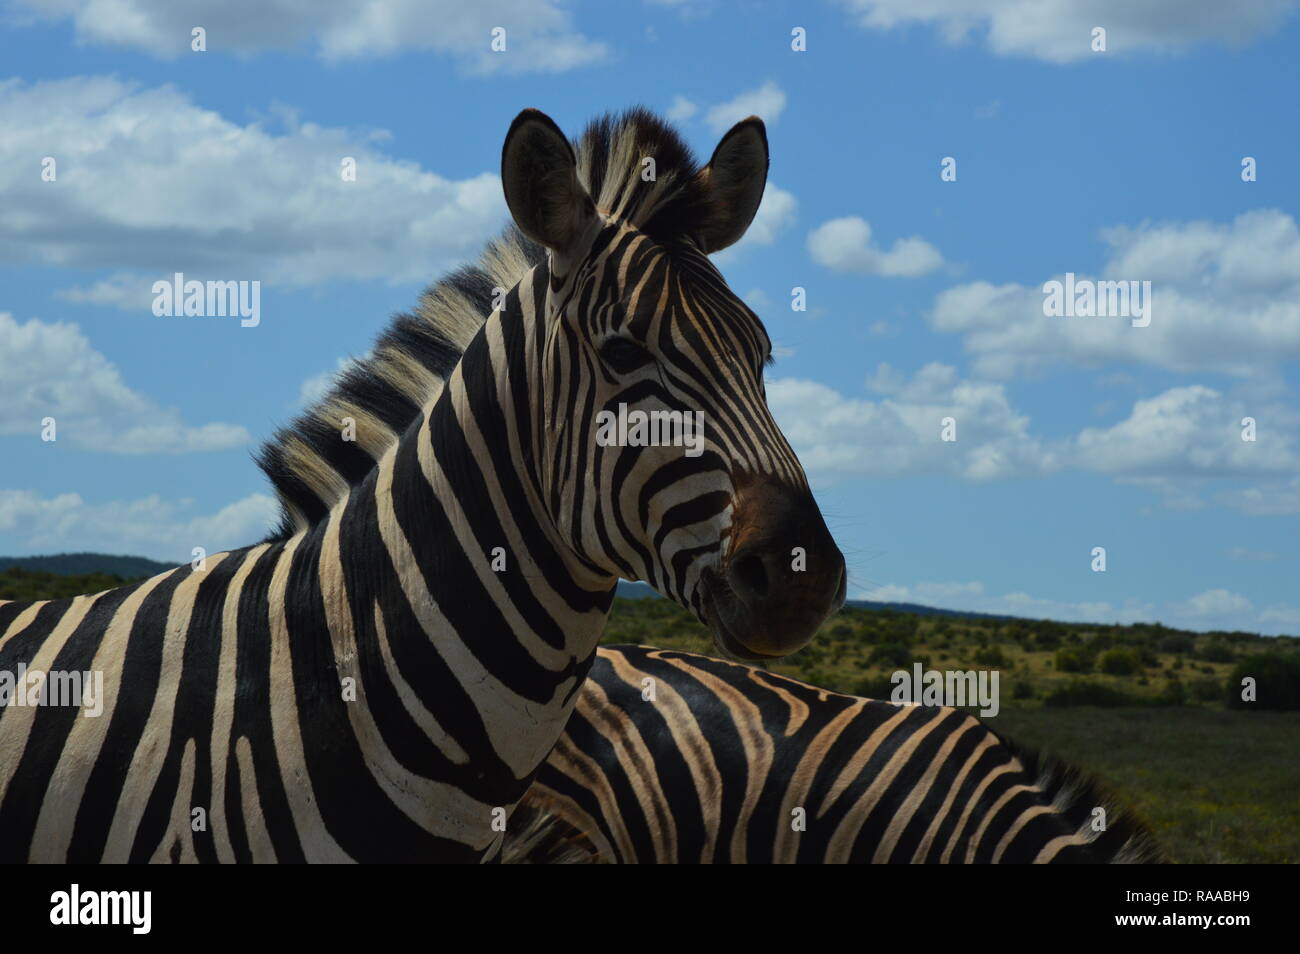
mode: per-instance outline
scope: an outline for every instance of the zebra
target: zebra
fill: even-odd
[[[509,862],[919,863],[1138,862],[1161,857],[1146,829],[1091,781],[1061,763],[1013,745],[972,717],[952,708],[900,705],[832,692],[756,668],[690,653],[633,646],[602,646],[566,729],[511,821],[503,856]]]
[[[397,315],[366,358],[356,360],[323,398],[268,441],[258,457],[283,506],[280,526],[257,545],[212,555],[137,584],[73,599],[0,603],[0,670],[102,672],[102,716],[81,718],[77,706],[0,708],[0,861],[141,862],[485,861],[497,859],[506,819],[562,731],[592,661],[620,577],[646,581],[711,627],[719,651],[750,660],[784,655],[802,646],[844,601],[845,565],[811,494],[802,466],[767,409],[762,375],[772,344],[759,319],[729,288],[707,256],[740,240],[759,207],[769,166],[765,128],[756,116],[735,124],[701,167],[675,129],[640,107],[595,120],[574,144],[545,113],[526,109],[513,120],[503,144],[500,176],[512,223],[479,260],[427,288],[414,312]],[[697,455],[676,447],[597,443],[595,416],[619,406],[698,415],[707,425]]]

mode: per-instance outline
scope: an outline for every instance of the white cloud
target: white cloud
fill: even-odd
[[[47,497],[29,490],[0,490],[0,531],[6,538],[5,549],[17,548],[50,552],[85,551],[128,552],[162,560],[190,561],[192,547],[202,546],[209,554],[250,544],[265,536],[276,520],[279,509],[273,497],[253,493],[210,514],[193,514],[193,500],[172,501],[153,495],[137,499],[89,503],[78,494],[68,493]]]
[[[798,201],[793,194],[778,187],[773,182],[768,182],[758,209],[744,236],[735,244],[713,255],[713,260],[719,267],[736,261],[747,248],[773,245],[780,234],[788,229],[797,218]]]
[[[1242,296],[1269,295],[1294,289],[1300,281],[1300,231],[1293,217],[1279,210],[1244,211],[1230,225],[1199,221],[1152,226],[1146,223],[1138,227],[1116,226],[1102,233],[1113,252],[1106,268],[1106,277],[1116,278],[1137,276],[1177,286],[1216,282]]]
[[[219,450],[242,446],[251,440],[244,427],[220,422],[188,427],[175,409],[163,408],[127,386],[114,364],[93,348],[75,324],[49,323],[33,319],[21,325],[8,313],[0,312],[0,353],[5,371],[0,377],[0,434],[24,434],[38,440],[43,417],[55,418],[57,439],[95,450],[118,453],[176,453]]]
[[[55,298],[77,304],[84,304],[140,311],[143,303],[151,302],[154,296],[151,290],[154,279],[144,276],[120,272],[86,287],[74,287],[56,290],[53,294]]]
[[[922,582],[912,585],[886,584],[867,589],[859,598],[883,602],[908,602],[964,611],[1023,617],[1031,619],[1049,619],[1067,622],[1133,622],[1155,620],[1151,605],[1131,600],[1118,607],[1103,601],[1072,602],[1038,598],[1023,592],[1013,592],[999,595],[987,593],[983,583],[975,582]]]
[[[1259,615],[1259,620],[1262,625],[1277,627],[1279,631],[1295,634],[1300,631],[1300,608],[1276,605],[1262,609]]]
[[[1163,507],[1173,510],[1194,511],[1204,509],[1206,502],[1200,495],[1205,480],[1182,478],[1176,480],[1165,476],[1156,476],[1140,477],[1120,476],[1115,479],[1117,483],[1141,488],[1159,496]]]
[[[1280,405],[1273,412],[1277,426],[1268,440],[1242,441],[1241,423],[1246,407],[1207,387],[1196,385],[1169,389],[1154,397],[1136,401],[1129,417],[1108,428],[1085,428],[1076,438],[1076,449],[1081,461],[1094,471],[1137,476],[1157,474],[1193,474],[1211,476],[1257,475],[1270,473],[1289,474],[1300,471],[1300,452],[1296,436],[1300,431],[1300,415]]]
[[[1134,327],[1128,318],[1045,317],[1043,286],[995,285],[981,281],[957,286],[938,295],[929,320],[937,330],[961,335],[964,349],[974,356],[976,373],[989,377],[1003,377],[1061,362],[1093,367],[1110,362],[1145,364],[1180,372],[1210,371],[1248,378],[1282,362],[1300,360],[1300,229],[1292,216],[1274,209],[1243,213],[1229,224],[1196,222],[1108,229],[1102,235],[1111,248],[1101,276],[1108,280],[1151,281],[1151,321],[1148,327]],[[1076,281],[1090,277],[1076,271]]]
[[[942,403],[950,398],[959,381],[955,367],[933,362],[921,367],[911,379],[883,361],[866,379],[866,385],[869,390],[912,403]]]
[[[311,376],[301,383],[299,397],[299,404],[304,407],[313,404],[322,398],[328,393],[344,370],[348,368],[356,362],[364,361],[371,357],[371,352],[368,350],[355,358],[338,358],[334,369],[327,370]]]
[[[347,363],[340,358],[338,368],[321,372],[304,380],[300,388],[299,404],[305,407],[318,401],[327,394],[337,379],[340,371]]]
[[[1277,481],[1257,486],[1236,490],[1224,491],[1219,496],[1219,500],[1226,505],[1253,516],[1276,516],[1300,514],[1300,476],[1286,481]]]
[[[786,95],[776,83],[768,81],[758,88],[744,92],[730,100],[711,107],[705,115],[705,120],[715,133],[720,134],[725,132],[736,123],[752,115],[757,115],[767,124],[775,123],[786,105]]]
[[[683,96],[677,94],[669,108],[665,113],[666,118],[673,122],[688,122],[698,111],[698,105]]]
[[[840,0],[862,26],[872,29],[890,29],[911,24],[932,24],[950,44],[962,43],[978,32],[990,50],[996,54],[1030,57],[1060,64],[1102,55],[1181,51],[1204,41],[1239,46],[1278,27],[1295,8],[1294,0],[1238,0],[1230,5],[1217,0],[1145,0],[1141,4],[1122,0]],[[1091,52],[1091,30],[1099,24],[1107,29],[1107,54]]]
[[[958,599],[984,596],[984,585],[979,582],[955,583],[933,583],[923,582],[911,587],[889,584],[872,588],[861,598],[881,602],[903,602],[944,603]]]
[[[1253,605],[1247,598],[1222,588],[1215,588],[1198,594],[1183,602],[1171,604],[1177,615],[1188,618],[1238,617],[1253,610]]]
[[[1249,598],[1222,588],[1207,590],[1184,601],[1173,601],[1160,606],[1131,597],[1120,604],[1103,601],[1067,601],[1037,597],[1021,591],[998,594],[989,592],[983,582],[921,582],[910,585],[891,583],[877,585],[852,593],[851,598],[883,602],[908,602],[954,610],[1067,622],[1116,623],[1159,622],[1176,627],[1194,630],[1235,629],[1273,634],[1296,632],[1300,625],[1300,609],[1282,605],[1269,606],[1257,612]]]
[[[506,220],[499,178],[489,172],[461,180],[448,179],[376,151],[379,134],[299,123],[289,110],[278,110],[279,132],[258,121],[242,126],[196,104],[172,87],[144,89],[102,76],[40,82],[0,81],[0,194],[0,263],[115,269],[116,275],[89,288],[64,291],[66,299],[115,304],[148,312],[151,282],[179,270],[194,279],[255,280],[304,285],[336,279],[426,280],[438,270],[474,255]],[[47,155],[58,161],[56,182],[42,182],[37,159]],[[339,174],[344,156],[357,160],[356,182],[344,182]]]
[[[952,367],[931,363],[909,380],[883,365],[872,378],[874,390],[890,395],[879,401],[850,398],[816,381],[787,378],[768,382],[768,401],[775,417],[813,479],[825,483],[858,476],[898,476],[917,473],[943,473],[974,480],[1050,472],[1060,466],[1056,451],[1029,433],[1029,419],[1013,411],[1002,385],[960,381]],[[957,420],[957,441],[941,441],[942,418],[951,416]]]
[[[1227,552],[1229,559],[1239,562],[1270,562],[1279,558],[1275,552],[1258,550],[1239,546],[1230,548]]]
[[[798,202],[793,194],[778,187],[773,182],[768,182],[758,209],[742,241],[760,245],[772,245],[776,240],[777,236],[794,222],[797,214]]]
[[[810,254],[815,262],[836,271],[880,275],[890,277],[917,277],[936,270],[943,265],[943,257],[931,244],[919,237],[896,239],[888,252],[872,243],[872,230],[869,223],[856,215],[827,221],[809,233],[807,243]]]
[[[71,20],[78,42],[137,49],[165,59],[191,54],[191,29],[200,24],[206,29],[208,53],[230,52],[244,56],[268,50],[309,48],[328,61],[391,55],[410,50],[448,54],[474,73],[560,72],[606,59],[608,47],[577,32],[565,3],[554,0],[478,0],[470,5],[456,0],[140,0],[13,0],[12,7],[45,21]],[[505,28],[506,51],[491,51],[492,29]]]
[[[1288,396],[1251,383],[1224,394],[1200,385],[1171,388],[1151,398],[1136,400],[1128,417],[1107,428],[1085,428],[1073,439],[1065,456],[1075,468],[1113,475],[1121,483],[1137,486],[1159,495],[1165,508],[1181,510],[1202,510],[1210,499],[1251,516],[1300,514],[1300,478],[1292,476],[1300,469],[1300,412],[1294,409]],[[1242,441],[1241,420],[1248,415],[1268,424],[1254,441]],[[1254,485],[1221,489],[1223,480],[1250,478]]]
[[[883,363],[865,377],[866,390],[881,396],[877,401],[858,398],[806,379],[776,379],[768,383],[769,405],[812,478],[822,484],[856,477],[942,474],[970,480],[1048,475],[1062,470],[1098,474],[1159,494],[1165,507],[1198,510],[1206,505],[1199,492],[1216,487],[1212,481],[1252,478],[1258,486],[1218,492],[1219,503],[1252,514],[1300,512],[1300,459],[1300,414],[1281,402],[1259,407],[1259,418],[1270,422],[1267,434],[1254,441],[1241,441],[1242,398],[1197,385],[1171,388],[1150,398],[1135,400],[1128,415],[1108,427],[1086,427],[1075,435],[1049,439],[1032,431],[1029,417],[1015,408],[1002,384],[961,378],[954,367],[935,362],[908,374]],[[940,440],[944,417],[955,419],[956,441]]]

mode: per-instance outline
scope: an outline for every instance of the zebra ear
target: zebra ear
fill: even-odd
[[[595,204],[577,177],[576,154],[563,133],[550,117],[536,109],[525,109],[514,120],[506,136],[502,154],[502,179],[506,201],[515,222],[526,236],[557,252],[572,252],[596,216]]]
[[[712,253],[727,247],[739,240],[752,222],[763,196],[769,163],[768,145],[763,121],[755,115],[736,124],[723,136],[708,164],[697,176],[697,183],[705,193],[707,212],[698,231],[704,252]]]

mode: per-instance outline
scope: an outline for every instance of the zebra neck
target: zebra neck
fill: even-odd
[[[501,353],[496,314],[476,338],[440,394],[318,532],[309,533],[302,548],[320,547],[321,593],[339,672],[352,657],[376,746],[386,737],[409,736],[414,696],[432,718],[414,721],[433,746],[424,751],[436,763],[421,769],[434,777],[461,777],[479,805],[509,805],[518,799],[559,735],[590,665],[608,614],[616,579],[589,571],[559,539],[530,475],[528,422],[515,419],[531,405],[510,387],[526,387],[527,374],[512,378],[492,374],[493,358]]]

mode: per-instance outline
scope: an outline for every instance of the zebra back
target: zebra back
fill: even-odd
[[[512,818],[503,857],[507,861],[575,859],[602,862],[1138,862],[1159,858],[1147,829],[1094,780],[1063,763],[1012,743],[972,717],[952,708],[907,706],[835,693],[751,667],[687,653],[627,646],[602,647],[565,733]]]

